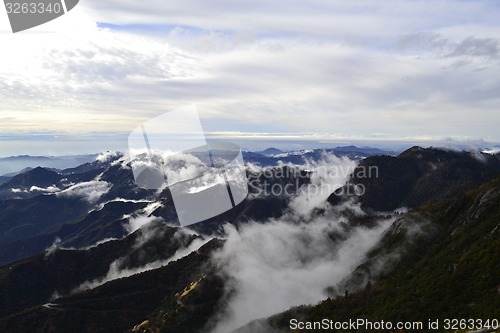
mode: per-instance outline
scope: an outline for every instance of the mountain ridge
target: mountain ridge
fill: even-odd
[[[475,155],[469,152],[463,152],[432,148],[423,148],[416,146],[403,152],[397,156],[372,156],[362,160],[354,171],[349,183],[328,198],[330,204],[336,204],[351,197],[344,194],[353,192],[349,187],[362,185],[365,191],[358,199],[363,209],[379,211],[392,211],[401,207],[415,208],[429,199],[437,199],[473,188],[497,175],[500,171],[500,158],[495,155],[483,154]],[[366,170],[370,170],[375,167],[377,172],[376,177],[366,177]]]
[[[445,198],[425,204],[416,209],[414,213],[420,215],[430,215],[431,222],[427,222],[425,218],[404,222],[387,234],[379,247],[373,250],[365,263],[358,267],[353,276],[330,298],[316,305],[306,305],[292,309],[262,321],[259,325],[263,326],[270,325],[269,332],[287,332],[290,320],[295,318],[304,321],[321,321],[324,317],[341,321],[356,318],[365,318],[371,321],[424,321],[428,319],[465,318],[473,318],[496,319],[500,314],[500,227],[500,208],[497,203],[500,199],[500,176],[476,188],[451,198]],[[392,248],[403,256],[394,262],[398,269],[376,272],[377,261],[391,254],[384,251]],[[421,231],[416,234],[410,231],[415,228],[415,220]],[[423,332],[432,332],[431,328],[423,328]],[[239,332],[251,332],[243,327]],[[401,252],[401,248],[406,248],[406,252]],[[406,222],[412,224],[405,227]],[[413,238],[410,243],[408,237]]]
[[[208,332],[214,328],[216,318],[231,299],[224,268],[227,263],[212,260],[212,254],[224,246],[222,224],[231,223],[236,230],[246,226],[273,223],[292,212],[293,195],[260,195],[258,186],[250,188],[250,197],[232,210],[188,229],[177,227],[175,208],[168,188],[158,193],[140,189],[135,185],[130,165],[121,157],[115,156],[103,164],[99,161],[74,168],[58,176],[74,179],[77,183],[66,187],[61,191],[90,182],[94,186],[107,184],[103,193],[92,204],[83,197],[71,198],[84,210],[79,218],[46,224],[45,229],[26,238],[0,244],[0,262],[4,258],[6,265],[0,267],[0,322],[1,332],[86,332]],[[407,318],[399,312],[408,301],[415,310],[421,305],[409,296],[420,290],[425,304],[434,306],[434,293],[444,299],[451,296],[427,288],[433,284],[411,269],[412,263],[440,283],[443,291],[447,281],[453,281],[453,291],[465,287],[459,278],[448,280],[442,277],[452,273],[458,259],[459,277],[469,281],[480,278],[477,267],[483,267],[487,278],[481,285],[491,292],[500,278],[495,275],[497,240],[499,211],[495,205],[500,197],[500,182],[497,156],[428,148],[413,147],[397,156],[372,156],[360,160],[358,167],[378,166],[388,174],[365,181],[368,198],[333,194],[309,214],[338,225],[339,230],[327,234],[329,241],[341,242],[349,237],[349,230],[374,227],[379,219],[394,220],[381,241],[345,279],[327,289],[330,297],[315,307],[299,307],[241,328],[238,332],[258,329],[262,332],[281,330],[293,314],[308,319],[334,311],[341,317],[365,314],[365,299],[370,299],[382,309],[366,306],[366,314],[375,318],[390,319]],[[291,172],[292,165],[276,165],[277,159],[269,159],[275,165],[262,168],[250,167],[247,176],[260,184],[294,185],[294,193],[315,181],[301,163],[300,172]],[[44,202],[46,206],[59,206],[69,198],[47,193],[21,199],[0,200],[0,222],[12,221],[16,213],[34,212],[29,203]],[[410,201],[409,211],[380,213],[379,203],[398,181],[406,184],[410,191],[399,193],[394,205]],[[494,314],[497,298],[482,294],[477,288],[464,293],[489,314]],[[449,315],[465,315],[466,308],[455,307]],[[354,174],[345,186],[363,179]],[[490,248],[477,240],[494,239]],[[426,268],[425,262],[431,262],[438,275]],[[427,186],[438,180],[437,193]],[[405,295],[398,295],[394,286],[405,289]],[[467,252],[451,250],[453,246],[471,250]],[[322,150],[309,153],[315,159]],[[289,224],[302,223],[299,216]],[[440,266],[440,258],[450,260]],[[463,269],[458,258],[465,258]],[[384,262],[384,270],[376,265]],[[303,160],[304,155],[292,155]],[[22,185],[27,189],[29,181]]]

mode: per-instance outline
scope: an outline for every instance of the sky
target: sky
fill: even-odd
[[[355,144],[376,146],[417,143],[437,145],[441,142],[455,142],[483,146],[499,144],[500,55],[500,4],[494,0],[402,0],[369,1],[293,0],[282,3],[263,0],[245,1],[182,1],[82,0],[74,9],[56,20],[24,32],[12,34],[5,9],[0,9],[0,156],[24,154],[65,154],[127,149],[127,135],[139,125],[166,112],[196,104],[207,137],[238,142],[244,146],[262,148],[275,142],[282,148],[297,148],[313,145]]]

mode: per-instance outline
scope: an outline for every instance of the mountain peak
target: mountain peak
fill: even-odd
[[[351,178],[350,184],[344,185],[344,193],[353,193],[346,189],[354,184],[364,186],[364,194],[358,198],[361,203],[362,208],[380,211],[391,211],[400,207],[415,208],[431,200],[435,200],[468,190],[495,177],[500,171],[500,160],[496,157],[484,155],[476,155],[470,153],[437,148],[423,148],[416,146],[405,151],[396,157],[384,156],[372,156],[362,160]],[[340,201],[339,192],[331,195],[328,201],[332,204],[336,204]],[[372,177],[368,177],[359,171],[370,170],[378,170]]]
[[[285,152],[281,150],[273,147],[269,147],[271,148],[268,148],[263,151],[259,152],[260,154],[267,155],[272,155],[281,154]]]
[[[12,188],[17,187],[29,187],[33,186],[46,187],[55,184],[60,181],[61,175],[54,171],[39,166],[22,173],[18,174],[14,176],[1,187],[8,187]]]

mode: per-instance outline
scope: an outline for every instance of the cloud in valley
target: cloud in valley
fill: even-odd
[[[353,214],[364,214],[355,203],[349,202],[343,206],[332,208],[326,202],[326,198],[337,188],[344,184],[356,166],[355,162],[325,154],[322,160],[308,163],[307,169],[311,171],[311,184],[302,188],[290,202],[287,214],[279,219],[273,219],[264,224],[260,223],[244,224],[238,229],[231,225],[226,226],[227,239],[222,249],[214,255],[213,261],[222,267],[222,274],[226,281],[227,296],[220,312],[211,323],[213,332],[229,332],[254,320],[267,317],[301,304],[313,304],[328,297],[328,288],[334,287],[347,277],[363,260],[370,249],[374,247],[391,224],[394,219],[381,219],[374,228],[356,227],[346,229],[342,212],[348,210]],[[325,213],[319,213],[314,209],[326,209]],[[312,190],[313,185],[325,191]]]
[[[235,293],[229,298],[227,307],[212,332],[229,332],[253,320],[267,317],[301,304],[313,304],[328,297],[327,288],[334,286],[348,276],[357,265],[361,263],[368,251],[376,244],[392,221],[385,221],[375,228],[371,229],[358,228],[343,242],[334,241],[328,236],[328,232],[340,232],[337,221],[326,218],[322,218],[310,222],[297,224],[284,220],[271,222],[267,224],[251,224],[237,231],[232,227],[227,227],[228,238],[224,247],[215,257],[216,262],[223,262],[224,275],[228,280],[228,292]]]
[[[197,250],[213,238],[208,237],[204,238],[200,237],[193,240],[187,244],[182,245],[185,241],[186,236],[190,235],[189,229],[179,229],[172,239],[162,239],[164,232],[156,225],[152,223],[146,223],[141,225],[141,233],[132,248],[141,251],[141,247],[151,240],[157,238],[163,241],[174,242],[178,241],[180,246],[170,258],[166,259],[149,261],[145,257],[145,264],[141,266],[131,268],[126,266],[128,256],[126,255],[117,259],[111,263],[108,271],[105,276],[89,281],[85,281],[73,289],[73,293],[77,293],[83,291],[95,288],[108,282],[114,280],[127,277],[147,271],[159,268],[167,265],[171,262],[182,258]]]

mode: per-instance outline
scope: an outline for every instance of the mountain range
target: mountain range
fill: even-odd
[[[455,318],[500,318],[500,248],[499,237],[500,155],[413,147],[399,154],[355,147],[338,148],[288,153],[273,149],[255,153],[244,152],[248,175],[258,186],[249,186],[249,197],[232,210],[188,228],[179,225],[169,188],[158,191],[141,189],[135,185],[129,160],[121,154],[111,154],[69,169],[32,168],[11,177],[0,187],[0,332],[289,332],[290,318],[305,320],[364,318],[372,320],[413,320]],[[300,194],[303,189],[312,189],[327,177],[315,172],[327,163],[355,165],[338,189],[313,198]],[[309,299],[307,293],[301,298],[287,298],[276,289],[265,290],[265,279],[278,276],[275,285],[319,279],[321,283],[313,302],[297,303]],[[244,291],[254,289],[255,294],[269,295],[282,302],[259,315],[240,314],[239,303],[252,298]],[[259,191],[259,186],[290,186],[292,194]],[[301,280],[303,272],[317,275]],[[367,170],[377,170],[369,177],[362,172]],[[317,273],[312,267],[325,267]],[[363,192],[351,191],[362,186]],[[264,262],[254,264],[255,257]],[[242,263],[254,270],[245,270]]]
[[[90,154],[86,155],[55,156],[36,156],[24,155],[4,157],[0,157],[0,176],[16,174],[25,169],[34,168],[38,166],[55,169],[64,169],[78,166],[82,164],[91,162],[95,160],[98,154]]]

